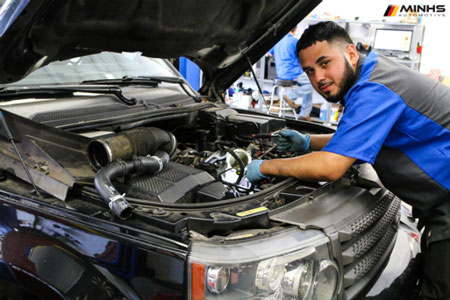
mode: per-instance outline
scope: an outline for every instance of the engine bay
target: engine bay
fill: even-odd
[[[129,159],[134,156],[153,155],[156,151],[161,149],[169,154],[170,160],[160,172],[150,174],[146,173],[130,174],[114,181],[114,185],[120,193],[137,199],[167,203],[204,203],[249,195],[263,188],[262,186],[253,186],[245,176],[246,166],[254,159],[286,157],[290,154],[277,151],[273,139],[277,132],[286,126],[285,120],[265,116],[241,114],[231,108],[214,107],[199,111],[196,117],[190,122],[174,119],[168,124],[155,123],[150,127],[138,127],[115,134],[110,132],[94,139],[88,144],[88,153],[92,167],[98,169],[114,161]],[[266,186],[271,184],[265,181]]]
[[[286,158],[295,154],[277,150],[274,137],[286,126],[286,120],[259,114],[242,113],[221,104],[206,103],[187,107],[171,108],[162,113],[153,109],[143,118],[138,108],[132,108],[140,115],[138,121],[129,117],[120,123],[113,119],[122,118],[128,111],[112,111],[108,119],[101,119],[101,123],[87,124],[86,120],[95,119],[98,113],[106,114],[94,109],[80,113],[74,111],[69,119],[66,110],[51,112],[51,118],[39,118],[39,122],[33,121],[34,117],[25,118],[3,109],[4,120],[17,142],[17,151],[7,139],[0,141],[1,168],[60,200],[66,201],[70,192],[80,187],[95,188],[100,196],[110,207],[117,206],[118,215],[127,208],[125,196],[144,203],[189,204],[208,203],[247,196],[268,188],[281,181],[281,178],[272,178],[259,185],[252,185],[245,176],[246,167],[254,159]],[[18,154],[22,153],[25,165],[29,166],[27,171]]]

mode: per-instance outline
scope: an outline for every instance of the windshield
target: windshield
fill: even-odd
[[[167,76],[169,77],[178,76],[172,69],[167,61],[162,59],[142,56],[140,52],[135,52],[131,53],[127,52],[118,53],[108,52],[103,52],[97,54],[74,58],[62,61],[55,61],[31,73],[23,79],[6,86],[38,85],[71,84],[76,84],[86,80],[116,79],[120,79],[125,76],[131,77],[140,76]]]

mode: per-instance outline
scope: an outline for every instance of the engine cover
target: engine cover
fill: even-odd
[[[204,185],[216,180],[207,172],[177,163],[173,162],[169,162],[162,171],[156,174],[144,174],[136,175],[129,179],[119,182],[114,182],[120,192],[125,193],[129,196],[141,199],[169,203],[192,201],[184,198],[188,197],[192,197],[192,192],[197,190]]]

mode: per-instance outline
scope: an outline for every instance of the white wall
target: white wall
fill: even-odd
[[[423,17],[422,22],[425,26],[420,72],[424,73],[428,73],[430,69],[437,68],[441,69],[442,73],[450,77],[450,58],[446,56],[450,53],[450,41],[449,37],[450,25],[450,1],[426,0],[375,0],[323,0],[310,14],[321,16],[328,14],[335,16],[339,16],[343,19],[349,19],[353,20],[358,16],[359,20],[380,21],[384,19],[388,22],[396,22],[401,20],[401,18],[395,17],[383,17],[384,13],[389,5],[430,5],[445,4],[446,11],[445,16],[439,17]]]

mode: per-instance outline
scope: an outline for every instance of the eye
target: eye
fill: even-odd
[[[322,63],[321,61],[321,66],[325,67],[325,65],[326,67],[329,62],[330,61],[323,61]]]
[[[305,73],[309,76],[312,75],[314,71],[312,69],[308,69],[306,71],[305,69]]]

